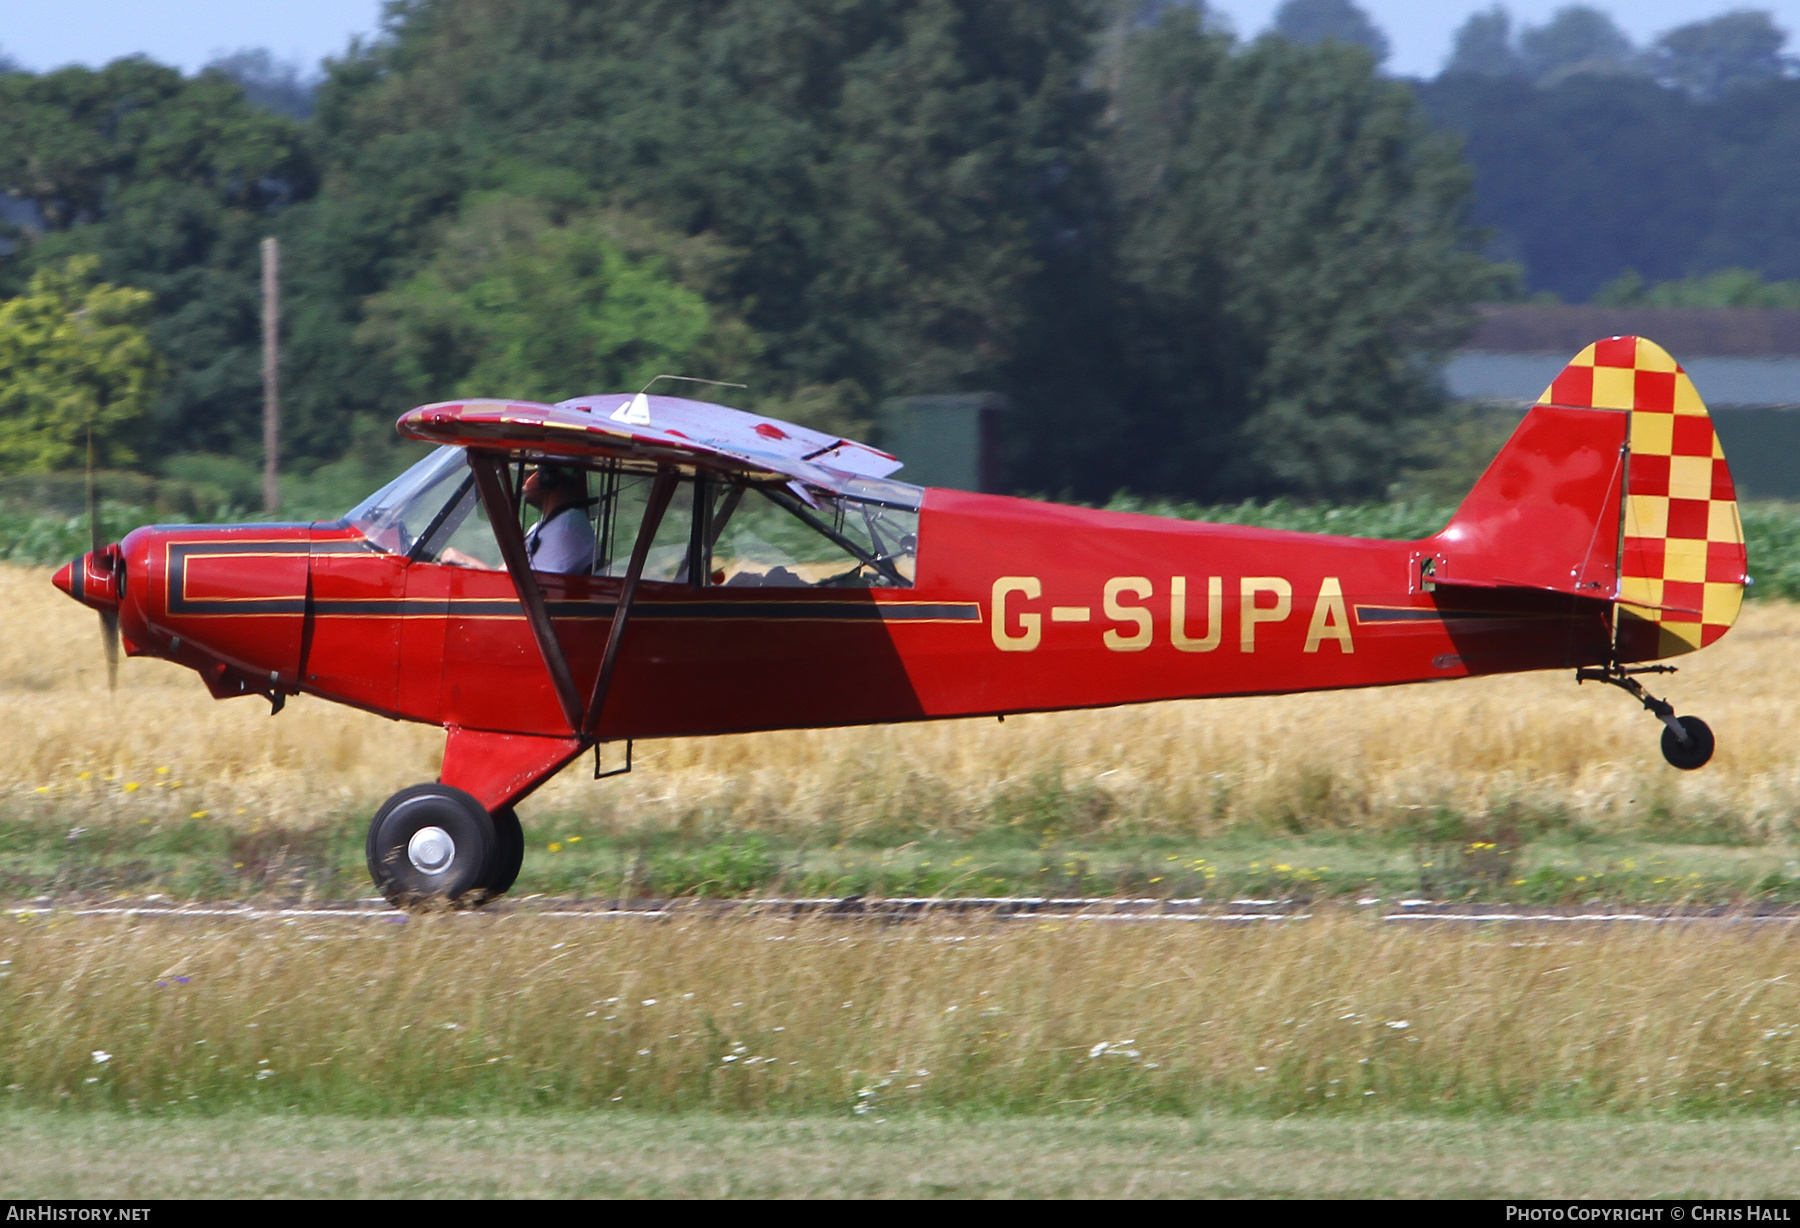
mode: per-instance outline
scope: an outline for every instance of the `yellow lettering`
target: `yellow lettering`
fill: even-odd
[[[1010,594],[1017,593],[1028,599],[1036,599],[1042,596],[1041,582],[1035,577],[1001,577],[993,583],[991,607],[991,633],[994,644],[1000,651],[1029,652],[1040,646],[1042,627],[1042,614],[1023,611],[1017,616],[1021,631],[1016,634],[1010,632],[1007,599]]]
[[[1289,581],[1280,577],[1243,577],[1240,581],[1241,619],[1240,648],[1243,653],[1255,652],[1255,628],[1258,623],[1273,623],[1285,620],[1291,612],[1292,587]],[[1260,593],[1270,593],[1276,597],[1276,603],[1269,607],[1258,607],[1256,598]]]
[[[1222,577],[1207,577],[1207,631],[1203,638],[1195,639],[1188,636],[1186,628],[1187,614],[1186,606],[1187,584],[1184,575],[1171,578],[1171,640],[1176,649],[1185,652],[1211,652],[1220,645],[1222,637]]]
[[[1103,608],[1107,617],[1118,622],[1129,622],[1136,625],[1137,631],[1127,635],[1115,630],[1107,630],[1102,636],[1104,644],[1113,651],[1129,652],[1140,651],[1149,647],[1153,637],[1153,621],[1149,611],[1141,607],[1119,605],[1119,596],[1128,593],[1140,598],[1149,598],[1153,592],[1152,581],[1143,577],[1115,577],[1107,581],[1103,593]]]
[[[1343,653],[1348,654],[1354,651],[1347,611],[1339,579],[1335,577],[1326,577],[1322,582],[1304,647],[1304,652],[1313,653],[1317,651],[1322,640],[1329,638],[1335,640]]]

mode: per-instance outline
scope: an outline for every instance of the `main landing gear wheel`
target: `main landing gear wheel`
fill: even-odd
[[[1595,681],[1624,690],[1635,698],[1665,725],[1660,743],[1663,756],[1672,766],[1685,771],[1697,770],[1711,760],[1715,747],[1714,736],[1704,721],[1694,716],[1676,716],[1671,704],[1647,693],[1636,677],[1642,674],[1674,673],[1676,667],[1664,665],[1627,667],[1615,662],[1603,667],[1583,667],[1576,670],[1577,682]]]
[[[524,838],[521,825],[514,809],[508,805],[493,813],[491,817],[495,830],[497,843],[495,859],[490,871],[487,886],[489,899],[505,894],[514,884],[521,869],[524,852]]]
[[[389,902],[401,908],[466,907],[483,902],[491,895],[506,852],[494,819],[468,792],[438,784],[421,784],[399,791],[382,806],[370,824],[366,847],[367,864],[376,887]],[[507,885],[517,872],[515,861]]]
[[[1665,726],[1661,739],[1661,751],[1666,760],[1678,769],[1690,771],[1704,766],[1713,755],[1715,744],[1711,730],[1700,718],[1692,716],[1674,717],[1674,724]],[[1678,725],[1688,740],[1683,742],[1673,725]]]

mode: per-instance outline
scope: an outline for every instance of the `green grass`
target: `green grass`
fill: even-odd
[[[1163,835],[1083,836],[1004,821],[966,837],[817,840],[718,828],[624,833],[595,815],[527,816],[527,858],[513,895],[543,894],[580,899],[666,897],[725,898],[758,895],[911,897],[1050,896],[1332,900],[1410,897],[1536,904],[1800,903],[1800,851],[1788,843],[1753,840],[1733,826],[1692,825],[1622,837],[1559,827],[1521,840],[1517,828],[1469,826],[1443,815],[1414,829],[1376,835],[1320,830],[1293,834],[1243,831],[1204,841]],[[178,900],[359,898],[370,893],[362,850],[367,817],[360,814],[304,828],[234,825],[211,818],[94,825],[26,810],[0,820],[0,900],[159,895]]]
[[[1736,1119],[1706,1122],[1600,1118],[1536,1121],[1385,1115],[1361,1119],[1277,1119],[1237,1115],[1066,1114],[1040,1119],[907,1114],[878,1119],[845,1115],[761,1118],[621,1112],[370,1119],[284,1114],[162,1120],[131,1114],[14,1111],[0,1113],[0,1186],[13,1198],[648,1198],[1538,1198],[1774,1198],[1800,1194],[1800,1123],[1787,1119]]]

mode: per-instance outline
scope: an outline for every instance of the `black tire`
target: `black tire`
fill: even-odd
[[[524,852],[524,837],[521,825],[514,809],[509,806],[494,812],[491,817],[495,829],[497,844],[495,857],[488,882],[488,897],[492,898],[504,894],[512,888],[521,869]]]
[[[1681,716],[1676,718],[1690,741],[1684,746],[1673,731],[1665,725],[1661,740],[1662,754],[1670,764],[1683,771],[1692,771],[1704,766],[1714,754],[1715,742],[1711,729],[1700,718],[1692,716]]]
[[[389,902],[401,908],[466,907],[484,901],[490,893],[500,844],[493,820],[477,800],[462,790],[438,784],[421,784],[399,791],[384,804],[371,822],[366,847],[367,866],[376,887]]]

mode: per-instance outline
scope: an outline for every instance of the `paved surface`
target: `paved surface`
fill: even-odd
[[[1316,915],[1313,903],[1292,900],[1122,899],[1002,897],[986,898],[767,898],[732,900],[572,900],[538,896],[509,899],[456,915],[597,921],[686,917],[747,918],[774,920],[819,917],[897,922],[938,916],[994,920],[1069,920],[1098,922],[1254,924],[1275,921],[1304,921]],[[1453,903],[1413,899],[1400,900],[1362,899],[1351,905],[1329,905],[1329,912],[1351,907],[1389,922],[1411,924],[1498,924],[1629,923],[1788,924],[1800,922],[1800,908],[1792,905],[1607,907],[1603,906],[1524,906]],[[359,921],[404,921],[407,915],[376,898],[341,902],[284,905],[276,902],[225,902],[185,905],[146,900],[37,900],[0,909],[10,915],[109,916],[144,918],[337,919]]]

